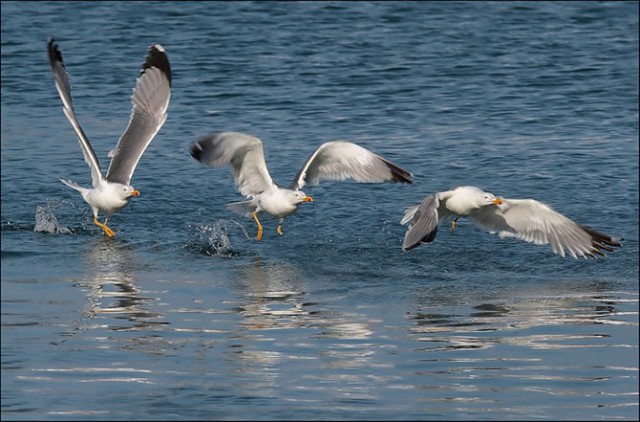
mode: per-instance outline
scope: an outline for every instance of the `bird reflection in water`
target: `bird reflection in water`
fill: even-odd
[[[83,313],[90,318],[115,318],[108,320],[107,327],[112,330],[150,330],[155,326],[169,324],[161,320],[163,314],[149,310],[149,304],[160,299],[153,297],[141,292],[135,284],[134,270],[140,268],[140,263],[137,262],[126,244],[115,241],[110,242],[97,242],[90,250],[87,260],[90,265],[96,271],[94,275],[79,282],[77,286],[86,291],[88,295],[88,301]]]
[[[238,313],[244,317],[240,325],[241,331],[237,334],[234,352],[237,356],[251,363],[250,371],[255,371],[255,363],[260,362],[267,367],[273,368],[280,360],[296,356],[296,360],[319,359],[327,369],[342,367],[355,367],[367,365],[375,347],[366,341],[374,334],[370,326],[371,322],[360,314],[338,312],[330,306],[308,300],[303,283],[304,275],[298,268],[282,263],[267,263],[260,257],[256,257],[252,264],[238,268],[237,293],[242,303],[237,306]],[[309,337],[325,338],[331,341],[327,351],[319,355],[307,356]],[[277,344],[274,351],[272,341],[277,341],[279,335],[272,330],[288,329],[287,344]],[[261,343],[259,350],[254,347]],[[287,356],[281,356],[284,350]]]
[[[360,322],[361,315],[341,313],[327,309],[319,304],[305,300],[306,294],[302,280],[304,275],[300,270],[293,266],[279,262],[266,263],[259,255],[254,260],[252,264],[239,267],[237,284],[244,302],[238,306],[239,313],[246,318],[243,324],[243,328],[255,330],[290,328],[312,327],[317,330],[315,335],[323,337],[339,339],[366,339],[372,334],[368,321]]]
[[[502,292],[492,291],[493,297],[483,297],[477,292],[470,292],[468,288],[457,288],[450,285],[426,289],[417,296],[421,298],[417,311],[409,318],[416,324],[411,331],[413,337],[427,345],[426,350],[485,349],[505,344],[522,346],[534,349],[572,349],[578,347],[597,347],[601,336],[598,332],[575,332],[571,330],[563,331],[562,326],[597,326],[603,324],[625,324],[623,311],[616,305],[620,298],[608,291],[611,287],[605,282],[586,283],[582,279],[575,282],[553,279],[545,283],[539,279],[535,286],[517,287],[518,283]],[[470,305],[467,298],[476,296],[480,301]],[[547,333],[542,327],[557,327]]]
[[[244,303],[238,305],[239,314],[245,317],[243,327],[249,329],[293,328],[305,325],[309,313],[305,310],[303,301],[305,294],[301,280],[302,276],[296,268],[282,263],[265,263],[261,257],[255,257],[253,262],[247,265],[239,266],[237,270],[238,278],[236,285]]]

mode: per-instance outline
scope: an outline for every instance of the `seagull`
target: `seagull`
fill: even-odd
[[[403,252],[412,249],[423,243],[431,243],[435,238],[439,222],[446,217],[455,216],[451,224],[453,234],[458,219],[464,216],[469,217],[473,223],[501,237],[514,237],[534,244],[550,244],[554,253],[564,257],[567,253],[574,258],[604,256],[604,251],[610,251],[622,245],[610,237],[575,222],[554,210],[549,206],[534,199],[509,199],[497,197],[474,186],[461,186],[451,190],[430,194],[419,204],[406,209],[401,225],[411,222],[405,235],[403,246]]]
[[[291,185],[287,188],[279,187],[272,179],[266,165],[262,141],[254,136],[237,132],[222,132],[217,134],[205,136],[190,146],[191,155],[200,162],[210,167],[219,167],[229,164],[232,169],[233,178],[240,193],[251,199],[228,204],[228,208],[246,217],[252,217],[258,226],[257,241],[261,240],[264,229],[257,216],[263,212],[280,219],[277,228],[278,234],[282,235],[282,225],[285,217],[295,212],[302,203],[314,201],[301,190],[306,185],[316,185],[322,180],[341,181],[351,179],[361,183],[374,183],[389,182],[412,183],[411,173],[382,157],[354,143],[346,141],[335,141],[324,143],[310,155],[296,175]]]
[[[75,115],[71,95],[71,87],[60,50],[52,37],[48,38],[48,56],[56,88],[63,104],[63,111],[77,135],[85,160],[90,168],[93,188],[84,188],[69,180],[60,178],[65,185],[78,191],[90,206],[94,215],[94,224],[102,228],[107,236],[112,237],[116,235],[107,225],[108,220],[112,214],[127,206],[132,197],[139,196],[140,192],[129,184],[135,169],[142,155],[166,120],[171,91],[171,69],[164,47],[157,43],[150,46],[131,98],[132,108],[129,123],[114,149],[107,155],[112,159],[105,178],[102,173],[96,153]],[[104,224],[97,219],[99,210],[106,215]]]

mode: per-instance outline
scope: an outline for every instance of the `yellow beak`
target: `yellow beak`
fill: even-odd
[[[131,194],[131,196],[140,196],[140,192],[137,190],[133,190]]]
[[[304,202],[313,202],[313,199],[311,197],[307,196],[306,195],[303,199]]]
[[[493,204],[500,205],[502,205],[504,201],[500,198],[496,198],[493,202]]]

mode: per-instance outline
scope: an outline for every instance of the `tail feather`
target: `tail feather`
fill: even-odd
[[[252,213],[256,211],[257,207],[253,202],[253,200],[246,200],[248,201],[236,202],[227,204],[227,208],[233,211],[246,217],[251,217]]]
[[[83,194],[88,191],[90,190],[82,187],[72,181],[67,179],[59,178],[60,181],[69,187]]]
[[[407,223],[412,220],[419,207],[420,204],[413,206],[407,208],[403,217],[400,223],[401,225],[405,225]]]

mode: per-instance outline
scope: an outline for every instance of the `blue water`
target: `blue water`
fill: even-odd
[[[213,420],[638,420],[638,2],[59,2],[2,2],[2,388],[2,420]],[[306,157],[324,141],[346,139],[365,146],[413,172],[416,182],[410,185],[328,182],[304,190],[315,199],[286,220],[282,238],[275,231],[277,221],[266,219],[263,241],[255,241],[256,224],[226,210],[225,203],[241,200],[228,169],[208,169],[190,158],[188,146],[200,136],[225,130],[243,131],[262,138],[273,180],[287,186]],[[76,112],[106,170],[108,155],[129,120],[131,91],[148,46],[155,41],[165,46],[174,72],[169,118],[144,155],[131,182],[143,194],[110,220],[117,237],[104,238],[81,197],[58,181],[59,176],[90,186],[90,174],[54,87],[45,49],[48,35],[56,36],[70,75]],[[403,254],[402,213],[429,193],[468,183],[505,197],[540,199],[577,222],[624,240],[622,248],[596,261],[555,256],[550,248],[494,236],[461,219],[454,236],[443,226],[435,242]]]

